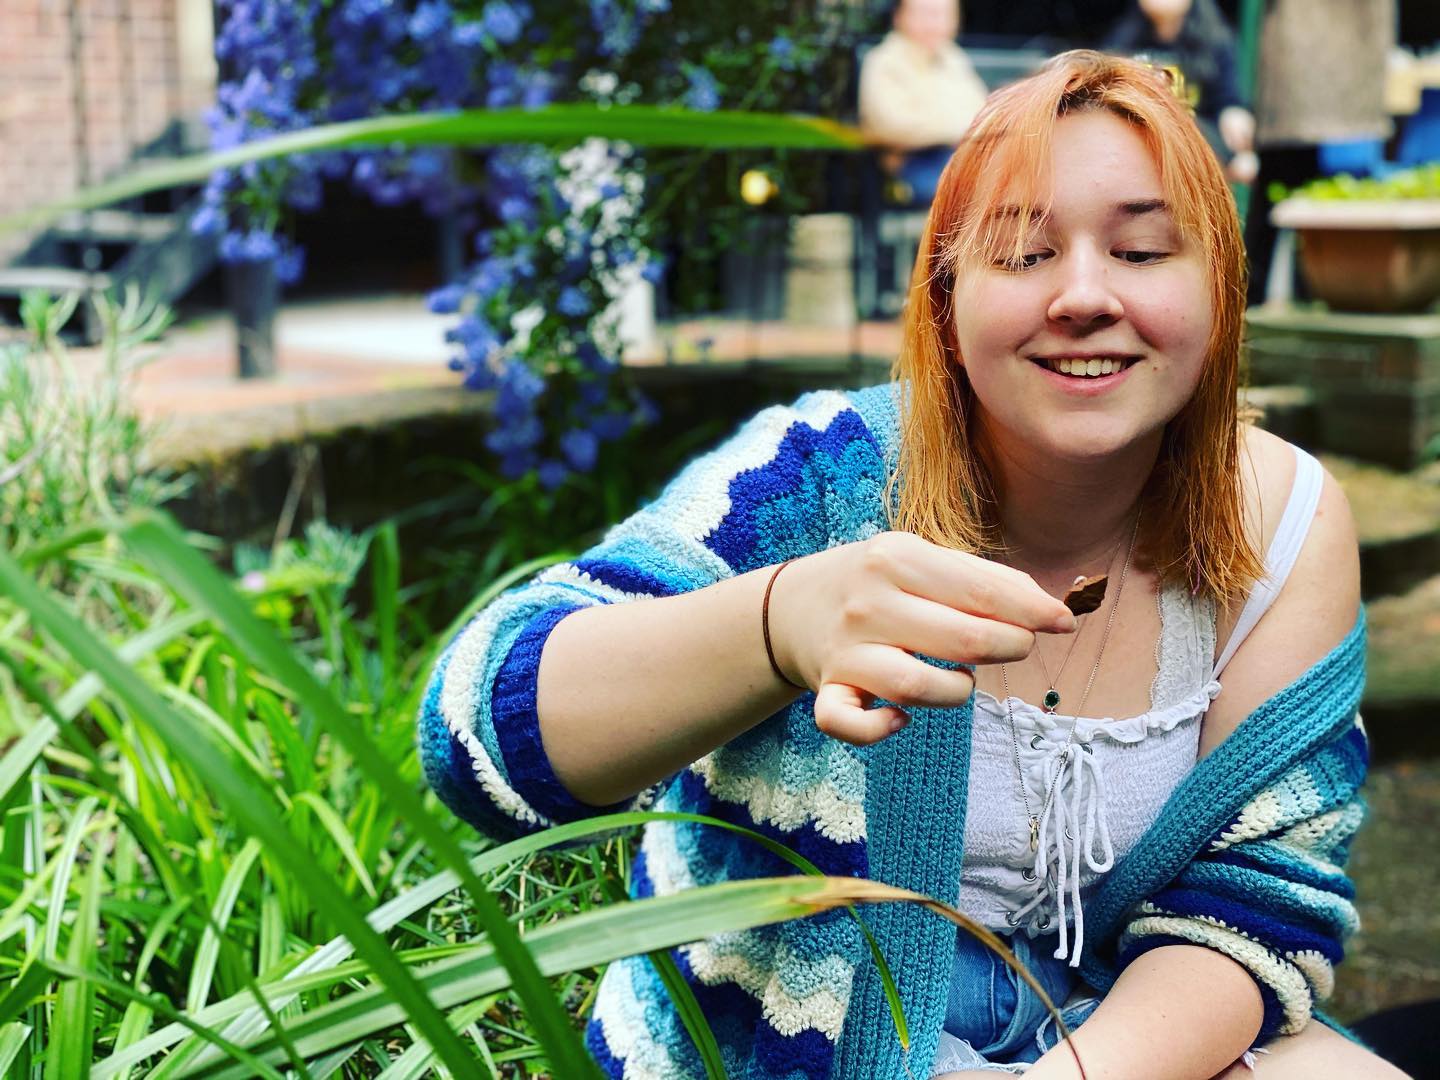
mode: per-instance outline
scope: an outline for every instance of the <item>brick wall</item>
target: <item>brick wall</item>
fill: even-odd
[[[207,0],[0,0],[0,157],[0,217],[32,207],[113,174],[130,159],[133,149],[157,138],[174,118],[199,113],[213,89],[213,61],[209,55],[210,5]],[[13,245],[13,238],[0,237],[0,245]]]

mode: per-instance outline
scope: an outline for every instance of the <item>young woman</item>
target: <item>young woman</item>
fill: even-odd
[[[420,724],[428,779],[455,811],[485,830],[528,830],[614,807],[651,805],[733,819],[784,840],[831,874],[862,874],[948,900],[1002,933],[1064,1008],[1089,1077],[1202,1079],[1249,1067],[1263,1078],[1395,1077],[1397,1072],[1312,1017],[1355,917],[1342,867],[1357,822],[1366,748],[1355,711],[1364,674],[1356,542],[1343,494],[1307,454],[1238,421],[1236,399],[1244,266],[1234,207],[1213,154],[1160,75],[1138,63],[1077,51],[991,98],[943,176],[916,268],[895,384],[853,393],[817,393],[762,413],[574,563],[552,569],[482,611],[439,661]],[[916,1077],[1026,1071],[1035,1078],[1080,1075],[1035,997],[952,925],[922,910],[886,904],[863,912],[896,976],[912,1039],[902,1051],[867,947],[851,919],[837,913],[707,940],[675,952],[737,1077]],[[643,956],[613,964],[602,980],[587,1040],[614,1077],[700,1077],[701,1064],[654,970]],[[647,827],[632,874],[637,896],[786,870],[780,861],[722,829],[661,822]],[[1109,578],[1100,608],[1077,619],[1060,600],[1078,576]]]

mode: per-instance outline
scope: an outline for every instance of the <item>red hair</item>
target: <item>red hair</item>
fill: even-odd
[[[952,299],[957,274],[1007,239],[994,234],[1000,203],[1020,206],[1018,229],[1010,238],[1019,252],[1032,221],[1045,213],[1051,141],[1056,121],[1072,112],[1105,109],[1135,126],[1154,158],[1164,194],[1186,243],[1195,245],[1208,268],[1213,320],[1203,371],[1194,395],[1168,425],[1143,500],[1142,551],[1163,581],[1182,580],[1195,591],[1221,600],[1238,596],[1261,575],[1262,564],[1245,529],[1239,464],[1239,357],[1246,279],[1245,259],[1234,202],[1216,157],[1163,73],[1143,63],[1086,50],[1061,53],[1035,74],[992,94],[942,174],[917,256],[904,317],[904,338],[894,373],[902,388],[900,465],[892,480],[895,526],[940,544],[983,554],[998,555],[998,493],[979,428],[975,396],[958,355]]]

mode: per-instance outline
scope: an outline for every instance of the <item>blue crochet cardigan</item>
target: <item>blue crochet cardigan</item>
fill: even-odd
[[[562,617],[583,606],[674,594],[882,531],[886,478],[895,458],[897,415],[893,385],[850,393],[820,392],[760,413],[723,446],[689,464],[664,492],[575,561],[552,568],[486,607],[447,647],[432,676],[419,722],[426,778],[455,813],[485,832],[514,835],[598,812],[574,800],[557,780],[542,749],[536,713],[536,673],[545,639]],[[1262,1039],[1301,1028],[1330,989],[1344,939],[1356,926],[1352,887],[1343,872],[1349,842],[1364,813],[1358,793],[1368,758],[1357,709],[1363,678],[1363,618],[1341,644],[1298,681],[1259,708],[1181,783],[1152,827],[1088,900],[1084,976],[1103,991],[1132,957],[1160,945],[1189,941],[1222,950],[1253,972],[1266,1003]],[[866,876],[955,902],[961,876],[971,709],[916,710],[911,726],[870,749],[824,738],[813,725],[813,696],[809,695],[625,805],[709,814],[763,831],[805,855],[828,874]],[[876,970],[853,919],[833,913],[719,937],[675,950],[675,959],[711,1021],[732,1078],[904,1077],[907,1073]],[[642,956],[611,964],[598,992],[586,1039],[603,1070],[615,1077],[691,1078],[705,1073],[652,965]],[[894,971],[912,1032],[909,1068],[923,1077],[937,1049],[955,943],[954,926],[912,905],[880,905],[863,912]],[[722,830],[686,823],[648,824],[633,869],[632,892],[642,897],[736,878],[787,873],[789,868],[760,847]]]

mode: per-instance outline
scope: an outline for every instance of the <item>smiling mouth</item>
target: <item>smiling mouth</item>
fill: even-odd
[[[1031,361],[1058,374],[1078,378],[1098,378],[1118,373],[1139,361],[1139,357],[1033,357]]]

